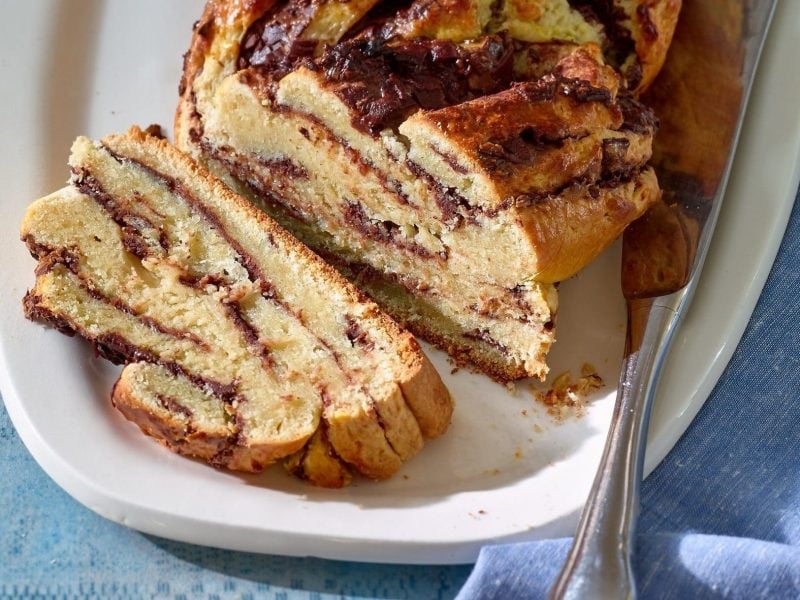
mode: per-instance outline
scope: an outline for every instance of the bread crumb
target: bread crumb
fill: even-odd
[[[144,130],[147,135],[153,136],[160,139],[166,139],[166,135],[163,130],[162,125],[153,123],[155,124],[151,124]]]
[[[450,372],[451,375],[454,375],[460,371],[460,369],[457,365],[456,367],[452,368]]]
[[[568,370],[561,373],[557,376],[548,390],[543,392],[531,384],[531,391],[535,400],[545,405],[550,416],[559,421],[570,415],[580,416],[584,414],[586,404],[585,399],[589,394],[605,385],[595,367],[589,363],[584,363],[581,368],[581,376],[573,383],[572,378],[572,373]]]

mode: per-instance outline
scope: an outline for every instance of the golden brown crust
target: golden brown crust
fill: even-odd
[[[571,97],[559,95],[538,99],[540,84],[522,84],[504,92],[435,111],[423,111],[408,120],[401,128],[401,132],[411,136],[416,128],[419,135],[437,141],[465,167],[487,182],[484,187],[491,192],[482,198],[487,208],[499,209],[511,199],[522,195],[533,196],[544,193],[555,193],[575,180],[596,181],[602,177],[603,142],[608,138],[624,138],[638,153],[626,153],[625,161],[629,168],[639,168],[647,161],[652,132],[642,135],[615,131],[622,125],[622,117],[618,107],[601,102],[573,101]]]
[[[653,169],[647,168],[629,182],[618,186],[605,188],[598,186],[590,189],[582,185],[578,185],[544,201],[519,210],[518,217],[532,243],[545,253],[542,259],[542,270],[535,275],[538,281],[561,281],[574,273],[598,255],[620,235],[627,225],[641,216],[660,196],[660,190]],[[562,245],[571,247],[571,253],[560,252]],[[562,227],[565,222],[573,224],[568,228]]]
[[[416,340],[409,336],[402,345],[400,351],[409,363],[416,366],[410,371],[415,375],[404,379],[399,383],[404,398],[416,418],[423,436],[427,438],[434,438],[444,433],[450,421],[452,409],[444,404],[432,404],[423,400],[429,394],[438,397],[450,396],[440,376],[431,363],[425,357]]]

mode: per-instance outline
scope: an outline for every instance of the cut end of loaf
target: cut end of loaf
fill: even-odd
[[[457,362],[467,362],[499,380],[545,376],[545,356],[554,339],[557,303],[554,284],[575,274],[602,251],[659,197],[658,185],[647,166],[657,123],[652,113],[635,98],[654,76],[672,33],[680,3],[627,2],[612,10],[600,3],[559,0],[440,2],[417,0],[405,8],[371,3],[348,3],[338,27],[317,28],[331,18],[329,3],[311,6],[301,19],[288,19],[297,5],[291,1],[256,7],[224,3],[209,4],[188,56],[182,98],[176,117],[177,142],[336,266],[405,326],[450,353]],[[281,45],[270,45],[271,34],[282,31]]]

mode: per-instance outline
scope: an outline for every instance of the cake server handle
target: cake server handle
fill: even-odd
[[[684,293],[678,292],[669,296],[628,301],[628,322],[625,357],[621,371],[616,402],[603,455],[567,561],[551,593],[551,600],[636,598],[636,594],[631,562],[633,535],[639,504],[639,490],[643,469],[647,425],[658,378],[682,309]]]

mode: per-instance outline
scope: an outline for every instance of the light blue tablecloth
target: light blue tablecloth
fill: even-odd
[[[700,414],[667,459],[644,483],[636,565],[643,598],[800,598],[800,283],[800,205],[797,201],[777,260],[749,326],[729,366]],[[4,409],[0,408],[0,597],[103,598],[266,598],[270,599],[385,598],[435,599],[456,597],[508,599],[545,596],[567,550],[569,540],[550,540],[538,543],[485,549],[476,567],[425,567],[370,565],[246,554],[181,544],[141,534],[101,518],[71,499],[42,472],[20,443]]]

